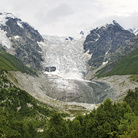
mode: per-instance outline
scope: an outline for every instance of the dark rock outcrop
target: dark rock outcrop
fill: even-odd
[[[74,39],[71,37],[68,38],[72,41]]]
[[[82,31],[79,33],[82,35],[84,35],[84,32]]]
[[[52,66],[48,66],[50,67],[45,67],[45,71],[48,72],[52,72],[56,71],[56,67]]]
[[[92,54],[90,61],[89,59],[89,64],[90,66],[99,67],[102,63],[107,61],[109,62],[115,59],[111,57],[116,57],[118,58],[122,56],[122,51],[123,51],[125,46],[128,41],[135,37],[135,35],[134,34],[129,32],[130,31],[125,30],[115,21],[113,21],[113,24],[106,24],[106,26],[102,26],[102,27],[91,30],[89,35],[86,38],[86,39],[84,43],[84,50],[87,51],[89,50],[89,54]]]
[[[69,36],[69,37],[64,40],[68,40],[72,41],[73,39],[73,38]]]
[[[27,23],[22,21],[22,20],[17,18],[13,16],[9,16],[9,14],[8,12],[6,18],[5,16],[6,21],[5,24],[1,24],[0,27],[0,29],[5,31],[7,36],[10,40],[12,42],[12,46],[15,52],[15,56],[19,58],[22,62],[29,66],[33,68],[40,69],[42,68],[40,63],[43,61],[42,56],[40,53],[41,49],[38,44],[38,42],[43,41],[44,41],[42,37],[37,30],[36,30]],[[1,12],[1,16],[3,16],[2,14]]]

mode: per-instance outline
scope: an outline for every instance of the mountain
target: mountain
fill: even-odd
[[[69,36],[64,37],[52,36],[41,36],[37,30],[36,30],[27,23],[9,13],[1,13],[0,16],[0,96],[0,137],[41,137],[102,137],[117,137],[121,135],[125,135],[131,133],[134,137],[136,133],[134,124],[137,124],[137,119],[134,113],[137,115],[137,105],[138,89],[134,88],[138,86],[138,77],[137,73],[138,67],[138,36],[124,29],[115,21],[111,24],[91,30],[89,35],[83,31],[80,32],[81,38],[76,38]],[[91,79],[88,72],[93,71],[93,67],[97,67],[95,71],[99,76],[94,78],[91,80],[86,80],[86,74]],[[79,113],[84,114],[89,113],[85,115],[79,115],[72,121],[63,119],[61,116],[68,116],[70,120]],[[31,75],[35,73],[30,68],[25,66],[24,64],[36,69],[39,72],[37,76]],[[128,94],[123,103],[116,103],[125,96],[129,89]],[[129,90],[130,89],[136,89],[135,92]],[[101,65],[106,65],[103,69]],[[101,70],[97,69],[100,65]],[[54,112],[56,111],[60,112],[60,114]],[[112,104],[111,98],[114,102]]]
[[[109,64],[108,64],[103,68],[97,72],[98,74],[98,76],[120,75],[127,75],[134,74],[138,74],[138,35],[136,35],[136,36],[127,42],[124,46],[124,51],[121,51],[122,53],[121,59],[120,57],[119,59],[114,61]]]
[[[110,89],[110,87],[104,83],[98,82],[92,82],[84,80],[86,73],[87,75],[88,67],[88,62],[89,56],[86,52],[85,54],[83,48],[83,43],[85,39],[83,36],[81,39],[74,38],[74,36],[72,40],[70,37],[46,36],[44,36],[44,42],[40,42],[39,45],[42,49],[42,53],[44,58],[43,65],[44,69],[45,67],[44,73],[44,77],[39,80],[41,80],[41,82],[40,86],[44,89],[38,90],[42,92],[43,94],[42,90],[48,96],[53,98],[57,100],[69,102],[78,102],[83,103],[81,102],[90,103],[99,103],[108,96],[112,98],[116,95],[113,89]],[[109,88],[110,93],[109,94],[106,90]],[[24,78],[19,80],[19,82],[23,80]],[[25,81],[28,82],[28,86],[31,82]],[[43,82],[41,79],[45,80]],[[35,86],[38,85],[37,83]]]
[[[106,24],[106,26],[104,26],[91,30],[89,36],[88,34],[84,43],[84,50],[90,52],[88,53],[92,56],[91,57],[89,61],[89,65],[94,67],[98,67],[103,64],[106,63],[108,63],[118,59],[119,58],[123,56],[123,52],[125,51],[126,45],[128,42],[129,41],[135,37],[135,35],[129,31],[124,29],[115,21],[114,20],[112,24]]]
[[[104,26],[91,30],[87,36],[87,31],[81,31],[79,35],[81,35],[79,39],[71,36],[60,37],[56,36],[41,36],[37,30],[36,30],[27,23],[9,13],[0,13],[0,33],[1,37],[0,42],[3,49],[5,49],[4,57],[3,62],[8,69],[6,70],[11,71],[12,76],[9,76],[10,81],[12,81],[14,85],[26,91],[33,96],[39,100],[47,103],[53,106],[53,103],[60,102],[60,101],[67,102],[89,103],[94,104],[103,102],[108,96],[112,99],[116,99],[116,97],[120,91],[118,93],[115,88],[110,85],[106,82],[95,80],[90,81],[85,79],[90,78],[93,78],[89,74],[92,67],[98,67],[101,65],[109,63],[109,64],[114,63],[119,60],[126,55],[128,55],[131,51],[136,49],[137,45],[137,39],[135,35],[124,29],[115,21],[111,24],[107,24]],[[20,68],[23,68],[22,63],[20,65],[16,59],[14,63],[12,61],[15,57],[22,61],[26,65],[36,69],[40,73],[37,77],[24,74],[17,72],[13,72],[17,70],[23,72]],[[6,51],[14,55],[12,56],[7,54]],[[7,65],[10,65],[9,69]]]
[[[22,61],[23,61],[23,63],[33,68],[40,69],[42,69],[41,65],[41,61],[43,61],[41,53],[42,49],[39,47],[38,42],[44,41],[42,37],[37,30],[36,30],[27,23],[22,21],[21,19],[17,18],[13,15],[10,13],[0,13],[0,43],[4,48],[5,46],[6,51],[14,55]]]

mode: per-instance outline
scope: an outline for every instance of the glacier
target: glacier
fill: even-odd
[[[40,42],[39,45],[43,50],[44,59],[43,66],[55,66],[56,68],[56,72],[53,73],[63,78],[68,79],[83,79],[85,74],[86,74],[88,70],[87,66],[88,68],[87,62],[90,56],[89,54],[85,54],[83,48],[83,46],[84,38],[79,39],[67,40],[66,37],[49,36],[45,36],[45,42]],[[48,74],[52,74],[52,71],[51,73]],[[45,73],[47,73],[46,71]]]
[[[56,67],[56,71],[52,72],[43,71],[43,75],[44,75],[48,82],[46,82],[44,87],[46,87],[45,94],[57,100],[65,101],[68,102],[89,103],[93,104],[102,102],[106,97],[108,97],[112,98],[116,95],[114,91],[108,84],[100,82],[94,81],[90,81],[85,78],[88,73],[90,69],[90,66],[88,65],[88,61],[91,57],[92,54],[89,54],[89,51],[85,52],[83,48],[83,44],[85,40],[85,36],[78,38],[71,37],[72,38],[73,39],[69,39],[70,37],[66,36],[68,37],[49,36],[43,36],[44,40],[44,42],[37,42],[41,48],[44,61],[43,62],[43,68],[48,67]]]

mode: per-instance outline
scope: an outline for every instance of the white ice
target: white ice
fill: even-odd
[[[6,35],[6,32],[0,29],[0,44],[3,46],[8,47],[6,48],[10,49],[12,44],[11,43],[11,42]]]
[[[44,54],[45,61],[43,62],[44,66],[55,66],[57,75],[67,79],[78,79],[83,78],[83,73],[87,73],[87,62],[89,54],[84,54],[83,46],[84,38],[79,39],[81,40],[76,39],[78,40],[73,39],[72,41],[68,40],[64,40],[67,38],[65,37],[47,36],[45,36],[45,43],[42,42],[38,43],[43,50]]]

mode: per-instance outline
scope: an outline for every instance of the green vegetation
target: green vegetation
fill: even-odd
[[[45,104],[42,103],[37,100],[31,96],[25,91],[18,88],[11,83],[7,80],[6,75],[2,74],[0,76],[0,107],[7,108],[5,109],[13,111],[17,113],[17,116],[22,117],[29,117],[27,116],[33,117],[39,114],[46,116],[48,116],[53,112],[51,108]]]
[[[37,128],[39,128],[44,127],[47,121],[47,117],[54,113],[55,111],[53,108],[45,104],[40,102],[31,96],[26,92],[16,87],[11,83],[10,83],[5,74],[0,74],[0,137],[24,137],[22,138],[40,137],[39,133],[37,132]]]
[[[135,92],[131,91],[129,91],[127,96],[125,97],[123,102],[121,103],[114,103],[108,98],[96,109],[93,110],[90,114],[82,115],[81,114],[76,117],[73,121],[67,120],[67,121],[62,118],[58,113],[54,113],[53,115],[47,124],[44,132],[44,136],[42,137],[51,138],[61,138],[59,137],[68,138],[82,138],[80,137],[87,138],[104,138],[108,137],[110,138],[114,138],[121,137],[119,138],[134,137],[138,137],[138,124],[137,126],[138,120],[137,112],[138,110],[138,89],[135,89]]]
[[[135,91],[136,92],[134,92],[130,90],[129,90],[127,95],[124,99],[124,101],[126,101],[131,108],[133,112],[134,112],[137,117],[138,115],[138,88],[136,88]]]
[[[101,138],[105,137],[114,138],[120,137],[121,138],[138,137],[138,89],[135,89],[135,91],[130,90],[122,103],[114,103],[108,98],[96,109],[94,109],[91,113],[84,115],[79,114],[73,121],[69,120],[64,120],[61,113],[60,114],[47,105],[40,102],[35,99],[26,92],[16,87],[11,83],[7,80],[6,75],[2,74],[0,76],[0,137],[5,137],[9,138],[13,137],[24,138],[83,138]],[[38,129],[45,130],[42,132],[38,132]],[[51,119],[47,119],[48,116]]]
[[[36,138],[40,137],[40,134],[38,133],[36,128],[43,126],[43,125],[47,123],[45,122],[48,120],[44,119],[40,118],[41,117],[30,118],[30,120],[27,120],[25,119],[21,121],[19,120],[18,119],[16,112],[9,111],[3,110],[5,109],[0,108],[0,137],[9,138],[16,137],[21,138],[19,137],[24,138]]]
[[[134,82],[138,82],[138,75],[133,75],[129,77],[130,81]]]
[[[118,75],[125,75],[138,74],[138,49],[136,49],[133,51],[128,55],[122,58],[117,62],[109,64],[97,72],[98,75],[96,76],[101,77],[105,76]]]
[[[2,49],[1,47],[0,49],[0,73],[4,70],[5,71],[9,71],[13,70],[14,71],[20,71],[24,73],[31,74],[35,74],[35,72],[33,70],[26,66],[18,59],[12,55],[7,53],[3,50]]]

